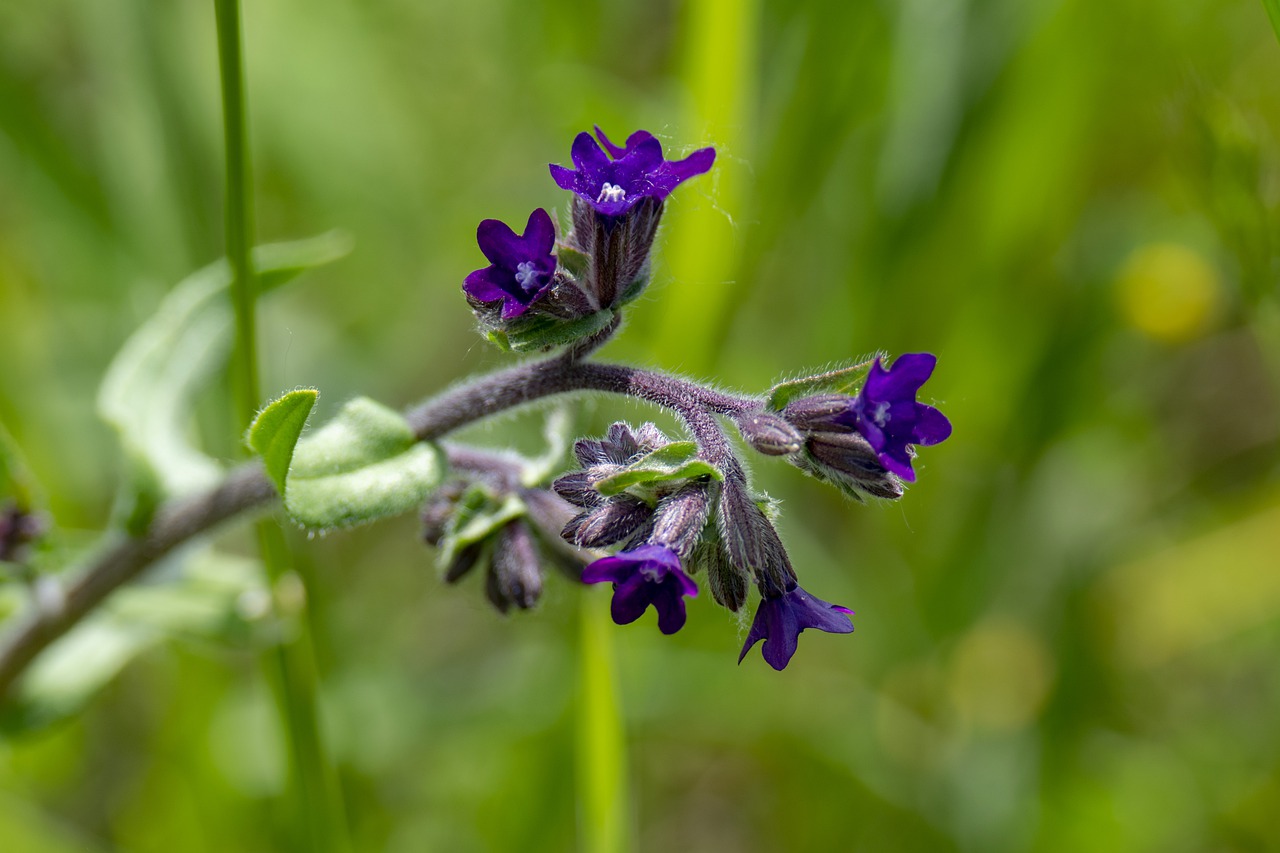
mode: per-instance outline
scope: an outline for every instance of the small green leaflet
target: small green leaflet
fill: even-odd
[[[767,393],[767,408],[773,411],[780,411],[792,401],[803,397],[824,393],[853,393],[869,370],[874,358],[857,363],[839,367],[817,374],[784,381],[773,386]]]
[[[415,508],[440,482],[447,468],[443,455],[435,445],[418,441],[406,420],[397,412],[367,398],[356,398],[345,405],[339,415],[311,436],[296,442],[285,479],[284,504],[289,516],[307,528],[316,529],[351,526],[402,513]],[[271,418],[281,429],[272,433],[266,426],[256,439],[272,447],[273,462],[278,471],[287,442],[285,429],[294,430],[293,418]]]
[[[521,320],[513,323],[505,330],[495,329],[487,333],[488,339],[502,350],[520,353],[545,351],[554,347],[570,344],[605,328],[613,319],[614,313],[606,308],[576,320],[568,321],[544,315]]]
[[[286,479],[299,437],[318,396],[317,389],[298,389],[285,394],[261,410],[250,427],[245,440],[251,449],[262,457],[266,471],[281,493],[285,493]]]
[[[483,485],[473,483],[458,501],[456,512],[450,520],[446,534],[440,545],[440,566],[445,567],[450,565],[457,554],[470,546],[483,542],[508,523],[525,515],[527,511],[523,502],[513,493],[500,500]]]
[[[659,483],[708,476],[718,480],[723,479],[721,474],[713,465],[698,457],[697,445],[690,440],[671,443],[651,452],[596,483],[595,487],[601,495],[607,497],[615,495],[635,486],[647,486]]]

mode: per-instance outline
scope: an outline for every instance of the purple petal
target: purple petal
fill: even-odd
[[[912,467],[912,458],[906,448],[905,442],[891,445],[878,454],[878,459],[887,470],[908,482],[915,482],[916,475]]]
[[[715,157],[715,149],[709,147],[694,152],[682,160],[665,163],[663,179],[668,193],[685,180],[708,172],[714,163]]]
[[[952,432],[952,426],[949,420],[937,409],[924,404],[917,404],[916,415],[918,419],[913,430],[913,443],[921,445],[932,445],[940,443],[949,437]]]
[[[755,643],[763,639],[762,656],[776,670],[784,669],[798,648],[798,635],[809,627],[831,633],[849,633],[854,629],[849,616],[853,611],[838,605],[833,605],[813,596],[797,586],[781,596],[763,599],[757,611],[755,619],[739,658],[739,663]]]
[[[871,399],[882,401],[889,401],[901,399],[914,399],[916,393],[932,374],[937,360],[932,353],[917,353],[900,355],[887,372],[882,369],[878,358],[870,372],[865,386]]]
[[[652,603],[658,614],[658,625],[661,632],[668,635],[676,633],[683,627],[686,621],[686,608],[683,599],[682,585],[676,582],[675,577],[669,577],[653,590]]]
[[[474,299],[483,303],[495,302],[510,295],[496,282],[507,278],[506,274],[493,265],[470,273],[466,278],[463,285],[464,291]]]
[[[611,142],[600,127],[597,124],[594,128],[596,136],[600,142],[614,160],[619,159],[624,156],[626,152],[626,148],[621,148]],[[637,134],[632,134],[633,138]],[[641,133],[641,130],[636,133]]]
[[[576,136],[571,147],[571,158],[578,171],[588,175],[593,178],[606,170],[610,162],[608,157],[590,133],[583,131]]]
[[[573,192],[577,192],[579,173],[566,167],[555,164],[549,164],[549,168],[551,175],[558,186],[562,189]]]
[[[550,216],[545,209],[537,208],[530,215],[522,238],[527,251],[527,256],[546,256],[552,252],[555,242],[555,226]]]
[[[620,583],[636,574],[636,569],[632,561],[626,559],[621,555],[600,558],[584,568],[581,577],[582,582],[589,584],[604,582]]]
[[[640,617],[652,602],[656,591],[653,585],[641,573],[637,572],[616,587],[611,604],[611,614],[615,623],[620,625],[632,623]]]
[[[521,240],[508,225],[496,219],[484,219],[477,228],[477,242],[483,254],[494,265],[511,269],[526,258],[524,248]]]

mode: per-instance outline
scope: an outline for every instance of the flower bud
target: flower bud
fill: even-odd
[[[803,398],[788,404],[782,412],[783,418],[801,432],[824,431],[846,431],[849,427],[840,423],[837,419],[851,410],[853,398],[845,395],[835,394],[823,394]]]
[[[713,541],[700,546],[694,557],[694,563],[706,568],[708,585],[715,600],[730,611],[737,612],[744,604],[747,598],[749,574],[734,566],[727,552],[719,541]]]
[[[605,547],[622,541],[634,535],[653,515],[653,510],[647,503],[629,495],[620,495],[599,507],[576,517],[565,526],[562,535],[565,540],[580,547],[591,548]]]
[[[445,570],[444,579],[446,583],[455,584],[469,573],[479,563],[484,552],[484,542],[477,542],[460,549],[455,555]]]
[[[40,537],[45,531],[46,525],[42,517],[19,508],[15,504],[0,510],[0,562],[20,562],[25,558],[28,544]]]
[[[649,538],[650,543],[661,545],[676,553],[682,560],[688,558],[698,543],[711,509],[711,498],[705,483],[688,483],[678,491],[662,500],[655,513],[653,531]]]
[[[796,575],[775,529],[741,483],[726,481],[723,486],[720,503],[719,526],[731,563],[742,572],[753,572],[783,588],[796,582]]]
[[[486,594],[491,603],[504,614],[513,606],[521,609],[530,609],[537,603],[543,587],[537,551],[532,534],[524,523],[516,521],[505,526],[497,536],[489,572],[486,581]]]
[[[805,467],[822,478],[830,480],[846,489],[890,500],[900,498],[904,493],[901,481],[885,469],[871,445],[858,432],[840,433],[813,433],[806,442],[807,459]]]
[[[552,483],[552,488],[555,494],[572,504],[584,508],[598,507],[604,500],[592,486],[589,471],[576,471],[561,476]]]
[[[772,456],[783,456],[800,450],[803,442],[803,435],[783,417],[773,413],[761,411],[745,415],[735,421],[743,438],[755,451]]]

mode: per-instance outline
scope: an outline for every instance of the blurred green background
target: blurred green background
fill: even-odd
[[[672,2],[278,0],[245,4],[247,71],[259,239],[280,241],[341,226],[355,238],[355,252],[263,302],[263,388],[320,387],[320,418],[357,393],[405,406],[467,373],[506,363],[474,334],[459,282],[481,263],[473,228],[485,216],[521,224],[532,207],[567,208],[545,165],[567,161],[572,135],[597,123],[618,140],[639,126],[659,134],[671,155],[714,143],[718,167],[675,194],[659,244],[656,282],[602,358],[633,360],[757,392],[788,372],[874,351],[935,351],[941,362],[924,395],[952,417],[954,438],[922,453],[920,481],[898,505],[860,507],[773,459],[754,464],[756,483],[784,502],[781,531],[807,589],[858,611],[852,637],[805,633],[790,668],[777,674],[754,654],[734,663],[747,626],[700,595],[685,631],[663,638],[648,618],[613,632],[629,747],[634,850],[1248,851],[1280,848],[1280,299],[1278,295],[1280,49],[1260,3],[1217,0],[792,0]],[[222,151],[212,4],[191,0],[0,2],[0,419],[23,453],[62,542],[78,543],[107,523],[121,470],[116,443],[92,404],[106,362],[176,280],[221,254]],[[579,606],[607,608],[607,592],[550,580],[542,608],[504,620],[489,610],[476,580],[446,589],[410,518],[294,546],[309,583],[325,716],[355,851],[570,851],[580,843],[574,773]],[[152,647],[70,720],[0,741],[0,849],[7,851],[266,851],[282,848],[283,746],[252,642],[193,636]],[[226,459],[237,453],[225,394],[213,393],[195,412],[205,443]],[[536,412],[470,431],[477,440],[537,448]],[[654,416],[640,404],[596,400],[581,428]],[[251,553],[233,530],[224,549]]]

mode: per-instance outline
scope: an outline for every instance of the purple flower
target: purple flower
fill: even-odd
[[[779,597],[765,597],[758,607],[753,624],[739,658],[739,664],[755,643],[763,639],[762,653],[765,660],[777,671],[785,668],[797,649],[799,634],[808,627],[831,633],[849,633],[854,630],[850,616],[853,610],[826,602],[813,596],[798,586],[793,586],[789,591]]]
[[[509,226],[498,220],[486,219],[478,226],[477,239],[481,250],[490,262],[490,266],[473,272],[464,280],[464,290],[471,299],[481,303],[502,302],[502,319],[509,320],[520,316],[551,287],[556,269],[556,257],[553,253],[555,230],[549,214],[540,207],[530,215],[524,234],[517,236]]]
[[[678,556],[666,547],[649,544],[636,549],[596,560],[584,569],[581,580],[585,583],[613,582],[614,592],[611,607],[612,619],[619,625],[631,623],[638,619],[651,604],[657,612],[659,629],[665,634],[676,633],[686,622],[686,611],[683,597],[697,595],[697,585],[683,572]]]
[[[939,443],[951,435],[952,427],[947,418],[935,408],[915,401],[916,393],[930,376],[936,364],[936,356],[928,353],[900,355],[886,372],[878,358],[871,367],[865,383],[847,411],[835,420],[857,430],[868,442],[885,468],[908,482],[915,481],[910,444],[931,445]]]
[[[683,181],[708,171],[716,158],[714,148],[702,148],[680,161],[665,161],[659,141],[645,130],[636,131],[627,139],[625,147],[617,147],[598,127],[594,130],[608,155],[588,132],[582,132],[573,141],[571,157],[576,170],[554,164],[550,165],[551,176],[561,188],[575,193],[589,203],[601,214],[608,217],[623,217],[642,199],[648,197],[662,202]]]

